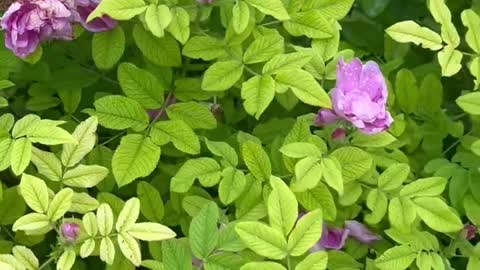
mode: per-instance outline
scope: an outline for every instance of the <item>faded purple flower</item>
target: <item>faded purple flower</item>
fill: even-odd
[[[91,32],[103,32],[111,30],[117,26],[117,22],[110,17],[106,15],[99,18],[97,18],[92,21],[88,23],[86,21],[89,15],[94,11],[96,7],[100,4],[101,0],[76,0],[76,11],[78,15],[78,19],[79,21],[85,29]]]
[[[80,227],[78,224],[72,223],[64,223],[61,228],[61,232],[64,239],[68,242],[73,242],[77,239],[80,232]]]
[[[387,85],[378,65],[374,62],[370,61],[363,65],[359,59],[355,59],[347,64],[341,59],[338,64],[337,69],[337,81],[336,86],[332,92],[332,101],[335,115],[346,120],[365,134],[375,134],[387,130],[393,122],[391,115],[386,109],[388,94]]]
[[[21,0],[12,4],[5,13],[1,20],[1,28],[6,31],[5,42],[5,46],[14,52],[18,57],[25,58],[34,52],[42,41],[53,39],[71,40],[73,38],[72,29],[70,18],[72,14],[62,2],[58,0]]]
[[[464,231],[463,229],[462,233],[465,237],[466,240],[469,241],[475,238],[478,232],[478,228],[475,226],[470,224],[466,224],[464,227]]]
[[[335,122],[339,119],[339,117],[329,110],[320,110],[317,115],[316,119],[315,120],[315,125],[321,127],[319,126],[323,126],[331,124]]]
[[[339,250],[343,248],[346,240],[349,234],[349,230],[347,229],[333,228],[329,228],[325,223],[323,226],[322,235],[320,240],[311,250],[311,252],[315,252],[320,250],[329,249]]]
[[[345,140],[346,136],[346,132],[345,129],[339,128],[337,128],[332,134],[331,136],[334,141],[341,141]]]
[[[359,222],[354,220],[348,220],[346,221],[345,222],[346,228],[349,232],[349,236],[353,237],[354,238],[358,241],[364,244],[371,244],[381,239],[380,236],[376,235],[369,230],[366,226]]]
[[[147,114],[149,115],[151,121],[152,121],[157,118],[158,119],[164,119],[166,118],[166,114],[165,109],[158,109],[154,110],[147,110]],[[166,106],[167,107],[168,107],[176,103],[177,101],[175,97],[174,96],[170,96],[165,100]]]

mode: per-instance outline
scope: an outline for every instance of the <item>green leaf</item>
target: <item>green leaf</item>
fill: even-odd
[[[95,165],[79,165],[72,169],[65,172],[62,178],[64,184],[71,187],[90,188],[96,186],[100,182],[107,176],[109,172],[107,168],[101,166]]]
[[[75,165],[81,161],[94,147],[96,142],[96,132],[98,124],[98,119],[95,117],[90,117],[78,125],[72,135],[77,142],[79,143],[75,144],[64,144],[61,156],[62,163],[66,168],[71,167]]]
[[[109,95],[98,99],[94,103],[95,111],[88,110],[87,113],[98,117],[98,123],[106,128],[120,130],[131,128],[136,131],[142,131],[149,125],[149,118],[147,114],[140,104],[134,100],[120,95]]]
[[[11,161],[11,154],[13,146],[13,140],[9,138],[3,139],[5,140],[0,141],[0,171],[3,171],[10,167]]]
[[[319,252],[310,253],[303,261],[299,262],[296,267],[295,270],[325,270],[327,266],[328,259],[328,255],[327,253],[323,251],[319,251]]]
[[[205,142],[209,150],[213,155],[221,157],[226,161],[233,167],[236,167],[238,164],[238,156],[234,148],[232,147],[228,144],[224,142],[220,142],[210,141],[206,138]]]
[[[312,57],[311,55],[303,52],[297,52],[293,53],[285,54],[280,54],[273,57],[264,65],[263,70],[263,74],[276,74],[279,72],[288,70],[293,69],[300,69],[310,61]]]
[[[190,126],[189,126],[182,120],[170,120],[166,121],[161,121],[156,123],[153,127],[151,133],[151,138],[154,143],[158,145],[164,145],[170,142],[179,150],[185,153],[192,154],[198,154],[200,151],[200,143],[198,138]]]
[[[33,128],[35,128],[37,123],[41,121],[40,117],[37,116],[32,114],[30,114],[23,117],[16,122],[13,128],[12,133],[12,137],[17,138],[19,138],[25,136],[31,132]]]
[[[34,213],[30,213],[18,219],[17,220],[13,225],[12,230],[15,231],[21,230],[26,231],[30,231],[44,228],[50,224],[49,218],[44,214]]]
[[[452,22],[451,14],[449,9],[444,0],[428,0],[428,7],[434,19],[437,23],[441,24],[441,35],[443,39],[446,43],[454,48],[460,44],[460,38],[454,24]]]
[[[127,201],[126,202],[118,217],[115,227],[117,232],[123,233],[129,231],[129,230],[135,223],[139,216],[140,212],[140,202],[138,198],[132,198]]]
[[[402,110],[408,113],[413,113],[417,108],[418,101],[418,97],[419,93],[415,76],[411,71],[406,69],[401,69],[397,74],[396,79],[395,90],[396,98]]]
[[[171,239],[173,240],[162,241],[162,254],[163,262],[165,270],[176,270],[180,269],[191,270],[192,268],[192,258],[190,252],[190,248],[188,244],[188,240],[186,239],[181,240],[177,239]]]
[[[176,233],[167,227],[163,225],[156,223],[148,222],[143,223],[137,223],[131,226],[128,230],[128,234],[137,239],[144,241],[160,241],[168,239],[175,238]]]
[[[273,16],[276,19],[281,21],[290,19],[290,18],[287,11],[284,6],[281,0],[245,0],[245,3],[246,2],[257,9],[264,14]]]
[[[97,234],[98,230],[97,221],[95,216],[91,211],[83,216],[82,221],[83,226],[87,235],[91,237],[95,237]]]
[[[324,90],[311,74],[303,70],[299,69],[292,69],[290,70],[286,70],[278,73],[276,77],[276,81],[285,85],[291,88],[294,94],[303,102],[309,105],[322,107],[327,108],[331,108],[331,102],[329,97]]]
[[[72,114],[72,113],[76,112],[82,97],[82,89],[80,88],[74,88],[70,89],[56,89],[57,93],[60,98],[64,108],[65,112]]]
[[[250,141],[248,141],[243,144],[241,148],[242,154],[245,164],[255,178],[262,181],[269,181],[272,171],[270,160],[267,154],[260,144]]]
[[[233,86],[241,77],[243,73],[243,63],[236,61],[225,61],[221,62],[217,62],[209,67],[205,73],[202,83],[202,89],[206,91],[223,91],[227,90]]]
[[[178,44],[172,36],[166,35],[162,38],[158,38],[153,35],[145,30],[140,24],[136,24],[133,30],[133,35],[135,42],[140,50],[147,59],[153,63],[160,66],[171,67],[177,67],[181,65],[181,61],[180,48]],[[173,20],[170,25],[170,27],[173,23]]]
[[[480,203],[479,203],[474,199],[472,195],[469,194],[463,198],[463,207],[464,205],[466,215],[470,221],[474,224],[478,226],[480,223]]]
[[[468,29],[468,30],[465,37],[466,41],[470,48],[477,53],[480,53],[480,41],[478,38],[480,35],[480,17],[475,11],[471,9],[467,9],[462,12],[461,17],[464,27],[465,25]]]
[[[7,267],[13,267],[8,269],[20,270],[24,270],[24,267],[20,261],[16,259],[13,255],[7,254],[3,254],[1,255],[0,256],[0,262],[5,263],[9,266]]]
[[[113,68],[123,55],[125,50],[126,41],[124,32],[122,26],[116,26],[113,30],[94,34],[92,40],[92,57],[96,66],[100,69],[107,70]]]
[[[419,269],[432,269],[432,258],[429,253],[423,252],[418,253],[416,263],[416,264]]]
[[[271,59],[275,55],[283,53],[284,49],[284,39],[281,35],[277,34],[267,35],[261,36],[255,39],[246,50],[244,54],[243,59],[244,63],[249,64],[264,62]]]
[[[461,96],[457,98],[456,102],[458,106],[459,106],[466,112],[473,115],[480,115],[480,92],[472,92],[474,93],[469,93]]]
[[[475,88],[477,91],[480,85],[480,57],[475,57],[468,65],[470,72],[476,79],[475,81],[474,79],[475,87]]]
[[[49,208],[47,212],[47,216],[49,217],[52,222],[56,221],[63,217],[70,208],[71,208],[73,195],[74,193],[72,189],[68,188],[64,188],[58,192],[52,200],[50,204]]]
[[[302,142],[293,142],[295,143],[290,143],[285,145],[280,148],[280,152],[281,152],[286,156],[293,158],[303,158],[307,157],[320,158],[322,155],[322,150],[312,143]]]
[[[141,257],[141,252],[140,247],[137,241],[131,236],[127,234],[120,233],[117,237],[117,241],[121,251],[126,258],[136,266],[140,266],[142,260]]]
[[[177,103],[170,106],[166,109],[169,119],[174,120],[181,120],[185,122],[189,126],[193,129],[215,129],[217,126],[217,120],[209,109],[208,107],[192,101],[193,102],[187,102]]]
[[[309,211],[313,211],[317,209],[322,209],[324,219],[330,221],[334,221],[336,218],[337,212],[334,199],[330,191],[326,185],[320,182],[315,188],[307,191],[295,194],[299,202],[305,209]]]
[[[19,175],[23,173],[29,164],[31,159],[32,153],[32,143],[26,138],[22,138],[14,140],[12,148],[11,157],[11,168],[15,175]]]
[[[419,179],[403,187],[400,192],[400,196],[409,197],[424,197],[426,196],[431,197],[440,195],[445,189],[447,183],[447,179],[440,177],[431,177],[427,178]]]
[[[183,49],[183,55],[195,59],[200,59],[208,61],[215,59],[225,54],[224,43],[223,41],[210,36],[195,36],[188,40]]]
[[[43,213],[47,212],[49,206],[49,202],[48,189],[44,181],[36,177],[27,174],[23,174],[19,187],[20,189],[20,193],[29,207],[36,212]]]
[[[401,246],[396,246],[385,251],[380,257],[375,260],[375,266],[380,269],[391,270],[402,270],[407,269],[416,258],[416,251],[409,246],[403,245]]]
[[[415,204],[417,213],[422,220],[431,228],[439,232],[444,232],[444,233],[461,231],[460,230],[464,227],[460,219],[451,208],[439,198],[431,197],[420,197],[413,200]]]
[[[45,125],[41,122],[35,129],[28,134],[28,139],[33,143],[38,143],[46,145],[70,144],[76,144],[77,142],[74,137],[66,131],[58,127],[53,126],[49,125]]]
[[[309,189],[314,188],[318,184],[322,177],[322,166],[318,157],[308,157],[299,161],[295,166],[295,176],[296,178],[294,182],[292,182],[292,189],[296,192],[303,192]]]
[[[77,213],[84,214],[88,212],[93,211],[97,209],[99,205],[99,202],[95,199],[86,193],[74,193],[73,196],[71,209],[70,207],[69,212],[73,212]]]
[[[323,219],[322,215],[322,211],[323,210],[319,209],[311,212],[300,218],[295,227],[291,233],[288,238],[288,244],[289,254],[292,256],[300,256],[307,252],[311,248],[319,241],[322,234]]]
[[[130,134],[123,137],[112,158],[112,166],[113,174],[117,183],[120,187],[124,186],[141,177],[145,177],[151,174],[156,167],[160,157],[161,152],[160,148],[153,143],[152,139],[139,134]]]
[[[74,250],[66,250],[60,257],[57,262],[56,270],[70,270],[73,266],[75,262],[76,256],[76,254]]]
[[[188,12],[184,9],[180,7],[176,7],[172,9],[171,14],[172,18],[166,30],[171,33],[180,43],[185,44],[190,36],[190,16]]]
[[[239,236],[241,241],[245,244],[245,246],[252,250],[259,255],[268,258],[276,260],[280,260],[286,257],[287,253],[287,241],[279,231],[259,222],[241,222],[236,225],[235,230]]]
[[[227,167],[222,173],[222,179],[219,185],[218,191],[220,200],[224,205],[228,205],[235,201],[243,192],[246,185],[246,179],[244,173],[241,171],[232,167]]]
[[[245,264],[239,269],[242,270],[260,270],[258,269],[267,270],[286,270],[286,268],[280,264],[275,262],[250,262]]]
[[[396,141],[397,139],[389,133],[387,132],[383,132],[372,135],[368,135],[358,132],[356,132],[353,137],[352,141],[351,141],[353,145],[360,147],[384,147]]]
[[[323,16],[327,16],[336,20],[339,20],[346,16],[350,10],[355,0],[306,0],[303,6],[303,10],[313,9],[317,9],[321,11]]]
[[[334,151],[330,156],[336,158],[340,163],[342,167],[342,175],[344,179],[345,183],[347,183],[357,179],[364,175],[372,167],[373,161],[371,155],[364,151],[358,148],[354,147],[343,147]]]
[[[113,264],[115,256],[115,247],[111,239],[107,237],[105,237],[101,239],[99,251],[100,249],[100,259],[110,265]]]
[[[23,198],[19,194],[17,186],[3,190],[3,197],[0,201],[0,225],[11,225],[26,212],[27,208]]]
[[[366,215],[364,220],[370,224],[378,224],[383,218],[387,212],[388,203],[388,199],[385,193],[382,191],[378,189],[372,189],[369,193],[367,197],[366,203],[368,208],[371,210],[371,213]]]
[[[160,194],[158,190],[152,185],[147,182],[141,181],[143,182],[138,183],[137,188],[137,195],[140,201],[140,209],[142,214],[150,221],[159,222],[163,219],[164,215],[164,204]]]
[[[408,164],[400,163],[390,165],[379,177],[378,180],[378,187],[383,190],[389,191],[394,190],[401,186],[402,184],[407,178],[410,172],[410,168]]]
[[[269,222],[271,226],[281,232],[286,236],[290,233],[297,219],[298,215],[298,204],[294,194],[284,182],[278,177],[272,176],[270,179],[270,184],[273,189],[269,196],[267,205],[268,211]]]
[[[217,227],[217,223],[219,218],[219,212],[218,208],[216,204],[211,202],[203,206],[199,213],[193,218],[190,225],[189,234],[189,239],[193,254],[200,259],[206,259],[215,248],[218,241],[219,235]]]
[[[446,45],[442,51],[438,52],[438,60],[442,69],[442,76],[446,77],[450,77],[454,75],[459,72],[462,67],[461,62],[463,55],[460,51],[454,49],[454,47],[450,45]]]
[[[241,34],[247,27],[249,23],[250,17],[250,9],[246,3],[242,1],[237,1],[233,7],[232,12],[232,22],[233,28],[237,34]]]
[[[164,31],[171,22],[172,20],[172,14],[168,6],[164,5],[160,5],[150,4],[147,9],[145,15],[145,21],[146,25],[150,31],[155,36],[160,38],[164,36]]]
[[[305,35],[309,38],[316,38],[323,39],[330,38],[334,35],[334,30],[331,22],[327,20],[321,10],[308,10],[310,11],[300,12],[293,14],[290,20],[284,22],[284,26],[287,31],[293,36],[301,36]]]
[[[120,85],[124,93],[130,98],[136,101],[147,109],[157,109],[161,107],[164,102],[163,89],[159,89],[160,83],[156,77],[148,71],[141,69],[130,63],[123,63],[119,65],[117,75]]]
[[[387,34],[391,37],[396,41],[401,43],[405,43],[412,42],[417,45],[422,45],[423,48],[429,49],[434,51],[438,50],[442,48],[442,40],[440,36],[436,33],[426,27],[422,27],[412,20],[397,23],[391,26],[386,30]]]
[[[80,248],[80,256],[83,258],[85,258],[91,255],[95,249],[95,240],[91,239],[88,239],[84,241]]]
[[[8,80],[0,80],[0,90],[6,89],[11,87],[15,86],[15,84]]]
[[[105,0],[100,3],[97,7],[88,17],[86,22],[91,22],[93,19],[101,17],[104,15],[107,15],[114,19],[119,20],[129,20],[138,15],[144,12],[147,7],[146,3],[142,0]]]
[[[29,248],[22,246],[15,246],[12,251],[13,254],[15,258],[23,264],[27,270],[37,270],[39,266],[39,262],[35,255]]]
[[[339,195],[343,195],[344,190],[344,186],[342,174],[342,168],[340,163],[335,159],[327,158],[323,158],[321,164],[323,178],[328,185],[332,188],[337,191]]]
[[[275,82],[272,77],[268,75],[262,76],[255,76],[250,79],[242,84],[242,88],[241,95],[244,100],[244,107],[247,112],[248,113],[258,119],[268,107],[273,100],[275,93],[276,88]]]
[[[97,216],[96,214],[97,220],[98,230],[101,235],[104,236],[108,236],[112,230],[113,228],[114,216],[111,208],[108,204],[102,203],[97,210]]]
[[[468,261],[467,267],[466,270],[474,270],[479,269],[480,265],[480,258],[476,257],[470,257]]]
[[[195,159],[188,159],[178,171],[176,175],[172,179],[171,186],[170,184],[171,191],[179,193],[184,193],[188,191],[194,182],[197,178],[204,183],[217,182],[217,184],[220,179],[221,173],[221,169],[218,163],[214,159],[210,158],[199,158]]]

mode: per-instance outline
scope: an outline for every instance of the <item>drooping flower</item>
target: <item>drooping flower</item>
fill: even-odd
[[[371,244],[381,239],[380,236],[376,235],[369,230],[366,226],[359,222],[354,220],[349,220],[345,221],[345,228],[349,231],[349,236],[352,237],[361,243],[366,244]]]
[[[80,227],[78,224],[72,223],[64,223],[61,228],[61,232],[64,239],[68,242],[72,242],[76,241],[79,235],[80,231]]]
[[[470,224],[466,224],[464,227],[464,231],[463,229],[462,233],[467,241],[469,241],[475,238],[478,232],[478,228],[475,226]]]
[[[333,113],[337,116],[346,120],[365,134],[375,134],[387,130],[393,122],[392,118],[386,107],[388,95],[387,85],[378,65],[374,62],[370,61],[363,65],[359,59],[355,59],[349,63],[345,63],[342,58],[337,65],[337,81],[336,86],[332,91]],[[327,114],[323,110],[319,113]]]
[[[14,52],[18,57],[25,58],[34,52],[42,41],[53,39],[71,40],[73,38],[71,22],[70,18],[72,14],[62,2],[58,0],[22,0],[12,4],[5,13],[1,20],[1,28],[6,31],[5,40],[5,46]]]
[[[96,7],[100,4],[101,0],[76,0],[76,13],[78,14],[77,18],[82,25],[85,29],[91,32],[102,32],[109,31],[113,29],[117,26],[117,22],[111,18],[109,16],[105,15],[99,18],[97,18],[92,21],[88,23],[86,22],[89,15],[94,11]]]
[[[329,249],[338,250],[342,249],[349,234],[349,229],[334,228],[330,228],[325,223],[323,226],[322,235],[319,242],[311,249],[311,252],[315,252],[321,250]]]
[[[341,128],[337,128],[332,134],[331,136],[334,141],[340,141],[345,140],[346,136],[346,132],[345,129]]]

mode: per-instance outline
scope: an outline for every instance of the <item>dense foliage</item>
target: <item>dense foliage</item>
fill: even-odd
[[[138,268],[160,270],[325,270],[480,269],[480,247],[477,227],[480,223],[480,92],[480,0],[468,0],[50,0],[19,0],[3,10],[0,55],[0,270],[84,270],[88,269],[127,270]]]

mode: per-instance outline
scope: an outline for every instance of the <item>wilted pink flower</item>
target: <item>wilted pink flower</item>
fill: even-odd
[[[366,226],[359,222],[354,220],[349,220],[345,221],[346,226],[346,230],[350,231],[349,232],[349,236],[354,238],[358,241],[364,244],[371,244],[381,239],[378,235],[376,235],[369,230]]]
[[[80,232],[80,227],[78,224],[72,223],[64,223],[61,228],[61,232],[64,239],[68,242],[73,242],[77,239]]]
[[[338,64],[337,69],[337,81],[336,86],[332,93],[333,106],[335,115],[346,120],[365,134],[375,134],[387,130],[390,126],[393,120],[390,114],[386,109],[388,94],[386,83],[378,65],[374,62],[370,61],[363,65],[359,59],[355,59],[347,64],[341,59]],[[322,114],[326,115],[326,112],[323,110],[319,112],[319,118],[326,118]],[[328,119],[334,118],[330,115]]]
[[[341,128],[337,128],[332,134],[331,136],[334,141],[340,141],[345,140],[346,136],[346,132],[345,130]]]
[[[469,241],[475,238],[478,232],[478,228],[475,226],[470,224],[466,224],[464,227],[463,234],[464,235],[466,240]]]
[[[319,242],[311,249],[311,252],[315,252],[320,250],[329,249],[339,250],[343,248],[346,240],[349,234],[349,229],[333,228],[329,228],[325,223],[323,226],[322,235]]]
[[[52,39],[58,39],[69,40],[73,38],[72,33],[72,28],[70,20],[71,13],[61,1],[57,0],[21,0],[12,4],[5,13],[1,21],[1,28],[6,31],[5,42],[5,46],[11,50],[19,57],[25,58],[34,52],[42,41]]]
[[[111,18],[109,16],[105,15],[99,18],[97,18],[92,21],[88,23],[86,21],[89,15],[94,11],[96,7],[100,4],[101,0],[76,0],[76,12],[78,13],[79,21],[85,29],[91,32],[103,32],[111,30],[117,26],[117,22]]]

